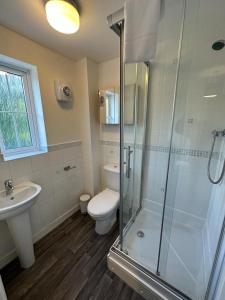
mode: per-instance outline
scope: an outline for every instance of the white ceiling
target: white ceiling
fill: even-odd
[[[77,60],[84,57],[88,57],[98,62],[104,61],[119,56],[119,38],[109,28],[106,21],[106,17],[113,12],[119,9],[123,6],[124,0],[80,0],[79,3],[81,8],[80,29],[78,32],[72,35],[65,35],[57,32],[49,26],[46,19],[43,0],[0,0],[0,24],[9,28],[51,49],[59,52],[73,59]]]

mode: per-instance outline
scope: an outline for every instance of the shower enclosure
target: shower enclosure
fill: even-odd
[[[224,272],[222,268],[225,250],[224,236],[225,224],[225,183],[224,174],[225,144],[225,48],[218,49],[212,46],[214,42],[225,39],[225,2],[221,0],[167,0],[162,2],[162,8],[157,40],[157,49],[154,61],[129,64],[123,62],[123,34],[124,28],[123,9],[108,18],[111,28],[120,35],[121,47],[121,125],[120,162],[121,166],[120,235],[108,254],[108,267],[148,299],[225,299],[221,276]]]

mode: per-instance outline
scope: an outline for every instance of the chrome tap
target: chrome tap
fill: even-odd
[[[7,179],[7,181],[6,179],[4,183],[5,187],[5,190],[7,195],[12,193],[14,189],[13,181],[9,179]]]

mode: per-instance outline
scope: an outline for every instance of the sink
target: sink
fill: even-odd
[[[18,185],[14,187],[14,188],[13,192],[8,195],[7,195],[5,191],[0,191],[0,220],[4,220],[8,218],[10,218],[17,215],[21,213],[33,205],[37,198],[35,197],[40,193],[41,189],[42,188],[38,185],[28,181]]]
[[[29,181],[16,185],[12,193],[8,194],[4,191],[0,191],[0,220],[4,220],[7,222],[9,230],[11,234],[15,244],[16,250],[20,260],[21,266],[24,268],[29,268],[33,264],[35,260],[34,253],[30,220],[29,209],[36,201],[41,190],[40,186]]]

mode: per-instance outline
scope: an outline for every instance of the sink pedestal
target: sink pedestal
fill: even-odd
[[[14,241],[18,257],[19,257],[20,263],[23,268],[28,268],[34,264],[35,260],[33,244],[31,228],[29,212],[29,210],[26,210],[26,211],[16,216],[7,219],[7,221],[8,227]]]

